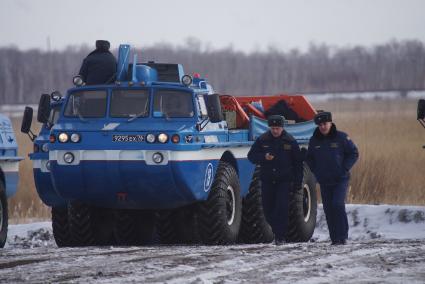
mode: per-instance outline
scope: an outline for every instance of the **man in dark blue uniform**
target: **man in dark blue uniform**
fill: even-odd
[[[350,175],[349,171],[355,163],[359,156],[357,148],[353,142],[347,134],[337,130],[335,124],[332,123],[332,116],[330,112],[320,112],[315,117],[315,122],[318,126],[310,140],[307,155],[307,162],[320,185],[323,206],[327,222],[331,240],[333,245],[345,244],[348,237],[348,222],[345,207],[345,200],[347,192]]]
[[[113,54],[109,51],[110,45],[109,41],[101,40],[96,40],[96,49],[89,54],[84,60],[80,69],[79,74],[82,78],[86,85],[107,84],[113,82],[115,79],[117,68],[117,62]]]
[[[287,231],[289,206],[289,192],[302,187],[303,172],[302,157],[297,141],[288,133],[283,128],[284,117],[277,115],[273,115],[268,118],[268,123],[270,130],[260,136],[252,146],[248,154],[248,158],[251,162],[260,166],[260,179],[262,183],[262,199],[264,214],[267,221],[271,226],[275,237],[275,241],[276,245],[280,245],[285,242],[285,236]]]

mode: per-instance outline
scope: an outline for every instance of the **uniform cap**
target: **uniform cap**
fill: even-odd
[[[96,49],[103,50],[109,50],[110,46],[110,42],[106,40],[96,40]]]
[[[327,122],[332,122],[332,116],[331,112],[321,112],[317,114],[316,114],[314,118],[314,121],[316,125],[319,125],[320,123]]]
[[[279,115],[272,115],[268,117],[268,126],[273,127],[283,127],[284,123],[284,117]]]

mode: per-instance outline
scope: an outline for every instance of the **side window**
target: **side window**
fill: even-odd
[[[208,117],[208,114],[206,105],[204,95],[199,95],[197,96],[198,100],[198,105],[201,113],[201,117]]]
[[[57,107],[53,108],[50,114],[49,121],[50,121],[52,125],[56,124],[59,117],[59,115],[60,107]]]

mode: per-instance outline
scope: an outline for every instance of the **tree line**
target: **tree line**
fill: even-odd
[[[304,52],[295,49],[285,52],[271,47],[267,52],[254,52],[248,54],[229,48],[215,50],[201,49],[199,41],[189,40],[186,45],[177,47],[165,44],[159,44],[136,50],[140,61],[148,61],[181,63],[188,74],[197,73],[206,76],[217,93],[237,95],[269,95],[279,93],[308,93],[403,90],[425,90],[425,43],[416,40],[394,41],[371,47],[356,46],[352,47],[336,48],[324,44],[320,45],[313,44]],[[82,60],[91,50],[87,46],[69,47],[64,50],[47,52],[38,50],[21,51],[15,47],[0,47],[0,104],[25,103],[37,103],[41,93],[49,93],[56,89],[63,93],[72,86],[72,77],[78,73]],[[112,53],[117,54],[116,48]]]

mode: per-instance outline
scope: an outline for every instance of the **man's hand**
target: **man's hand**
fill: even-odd
[[[274,156],[269,153],[266,153],[265,158],[265,159],[269,161],[274,159]]]

